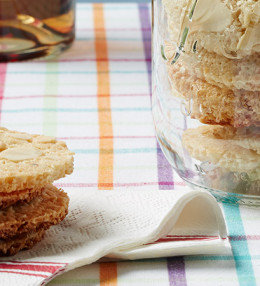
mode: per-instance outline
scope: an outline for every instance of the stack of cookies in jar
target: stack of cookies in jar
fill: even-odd
[[[57,140],[53,137],[41,135],[33,135],[26,133],[8,130],[4,128],[0,128],[0,233],[0,256],[13,255],[19,251],[25,249],[29,249],[42,239],[47,229],[53,225],[57,224],[63,220],[68,212],[69,197],[63,190],[59,189],[52,185],[53,181],[72,173],[73,169],[73,153],[69,151],[65,143]]]
[[[176,43],[179,48],[176,54],[176,47],[168,48],[165,44],[165,50],[168,59],[167,63],[168,73],[173,95],[189,101],[191,105],[190,117],[201,122],[201,126],[194,128],[189,128],[183,133],[182,142],[191,157],[216,167],[210,171],[210,187],[223,190],[253,194],[260,194],[259,184],[260,180],[260,1],[236,0],[215,0],[211,1],[205,0],[192,1],[186,0],[163,0],[164,9],[166,13],[170,43]],[[232,189],[232,185],[237,187],[241,189]],[[224,186],[227,181],[232,184]]]

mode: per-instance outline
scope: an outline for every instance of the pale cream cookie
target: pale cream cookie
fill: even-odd
[[[38,189],[53,181],[72,173],[73,169],[73,153],[69,151],[64,141],[58,141],[53,137],[41,135],[33,135],[26,133],[11,131],[4,128],[0,128],[0,198],[6,194],[14,191],[27,190],[33,190]]]
[[[212,52],[212,53],[207,52],[204,48],[200,52],[196,53],[183,54],[179,60],[184,67],[187,68],[190,73],[197,77],[206,81],[211,84],[222,88],[234,90],[260,91],[260,53],[255,53],[242,59],[229,59],[225,57]]]
[[[233,172],[244,173],[248,175],[251,180],[255,181],[260,179],[260,128],[255,127],[245,128],[236,128],[225,126],[201,126],[194,129],[187,129],[183,134],[182,140],[184,146],[192,157],[203,162],[207,161],[208,162],[224,169],[225,170]]]
[[[260,2],[256,0],[243,0],[239,1],[235,0],[198,0],[193,17],[191,22],[188,17],[191,11],[191,8],[195,0],[163,0],[163,5],[167,15],[168,29],[171,41],[179,44],[181,36],[185,26],[190,28],[184,50],[191,51],[196,40],[198,47],[203,47],[208,51],[223,55],[228,58],[242,58],[248,55],[260,52]]]
[[[168,73],[170,82],[172,86],[172,93],[176,96],[181,96],[191,101],[192,108],[191,113],[191,117],[199,120],[203,123],[209,124],[230,125],[236,127],[243,127],[253,125],[260,125],[260,91],[233,90],[226,88],[220,88],[220,87],[209,83],[205,80],[201,79],[190,73],[188,69],[183,66],[180,61],[172,65],[168,64]]]

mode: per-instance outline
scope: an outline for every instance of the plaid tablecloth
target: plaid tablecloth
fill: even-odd
[[[174,173],[165,159],[156,141],[151,112],[151,29],[150,6],[145,4],[77,4],[77,31],[75,45],[56,60],[45,62],[40,61],[4,64],[0,64],[0,124],[8,128],[34,133],[44,133],[66,141],[71,150],[75,152],[75,171],[72,175],[58,182],[58,186],[78,192],[85,192],[95,189],[110,189],[115,191],[119,188],[131,188],[140,191],[144,189],[175,189],[184,187],[182,180]],[[98,263],[80,268],[57,277],[48,285],[100,285],[104,286],[139,285],[260,285],[260,210],[223,204],[223,208],[233,249],[233,256],[204,256],[170,257],[166,259],[102,263]]]

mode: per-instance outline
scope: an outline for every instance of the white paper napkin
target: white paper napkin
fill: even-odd
[[[103,257],[122,259],[135,259],[183,255],[206,254],[226,254],[231,252],[223,215],[219,206],[216,201],[209,193],[187,189],[186,190],[162,191],[133,191],[129,190],[113,191],[99,191],[87,192],[77,191],[69,192],[70,200],[70,207],[69,214],[63,222],[47,231],[43,241],[30,250],[21,252],[15,256],[8,258],[1,258],[0,265],[0,280],[3,285],[43,285],[59,274],[83,265],[92,263]]]

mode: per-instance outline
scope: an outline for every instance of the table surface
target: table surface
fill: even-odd
[[[53,61],[0,64],[0,124],[8,128],[34,133],[43,133],[66,141],[70,149],[75,152],[75,170],[73,174],[59,181],[58,185],[64,188],[83,192],[95,189],[106,189],[115,190],[125,188],[130,188],[140,191],[148,189],[173,190],[184,186],[182,180],[174,173],[164,157],[156,141],[151,111],[151,29],[150,6],[146,3],[127,3],[101,4],[79,3],[77,7],[77,26],[76,40],[72,48]],[[79,268],[59,276],[47,285],[150,285],[260,285],[260,245],[259,210],[225,204],[221,204],[226,220],[233,251],[233,255],[172,257],[167,258],[132,261],[97,263]]]

